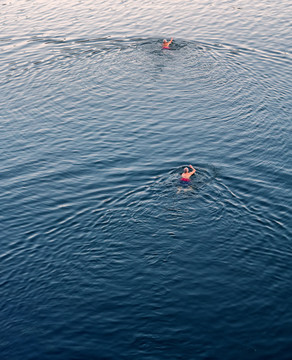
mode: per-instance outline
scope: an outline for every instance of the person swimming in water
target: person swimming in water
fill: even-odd
[[[189,171],[188,167],[186,167],[185,166],[184,171],[181,175],[181,177],[180,182],[184,184],[188,184],[190,181],[190,177],[194,174],[195,174],[196,171],[192,165],[189,165],[189,167],[190,167],[192,171]]]
[[[173,38],[172,37],[170,41],[168,41],[165,39],[163,40],[162,49],[170,49],[170,47],[169,47],[172,42],[173,42]]]

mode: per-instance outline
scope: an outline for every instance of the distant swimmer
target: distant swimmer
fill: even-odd
[[[180,178],[181,183],[186,184],[188,184],[190,182],[190,178],[196,171],[192,165],[189,165],[189,167],[190,167],[192,171],[189,171],[188,167],[185,167],[184,171],[181,175],[181,180]]]
[[[165,39],[163,40],[162,49],[170,49],[170,46],[173,41],[173,39],[172,37],[170,41],[168,41]]]

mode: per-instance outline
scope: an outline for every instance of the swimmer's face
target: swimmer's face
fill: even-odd
[[[167,41],[165,38],[163,41],[164,44],[168,42]]]
[[[187,167],[185,168],[184,169],[184,173],[188,173],[188,171],[189,171]]]

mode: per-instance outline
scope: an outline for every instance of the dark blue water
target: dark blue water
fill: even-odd
[[[291,158],[291,4],[287,1],[276,3],[267,0],[255,3],[250,1],[161,2],[72,0],[62,3],[20,0],[1,4],[0,67],[0,183],[0,260],[0,358],[4,360],[61,359],[292,359],[291,265],[292,261],[291,196],[292,163]],[[189,187],[181,187],[178,176],[189,163],[197,169]],[[175,38],[171,51],[161,51],[162,38]]]

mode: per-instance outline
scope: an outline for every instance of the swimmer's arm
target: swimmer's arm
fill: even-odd
[[[168,42],[168,46],[173,42],[173,38],[170,38],[172,39]]]
[[[196,172],[196,168],[195,170],[194,168],[191,164],[190,167],[192,170],[190,174],[192,175]]]

